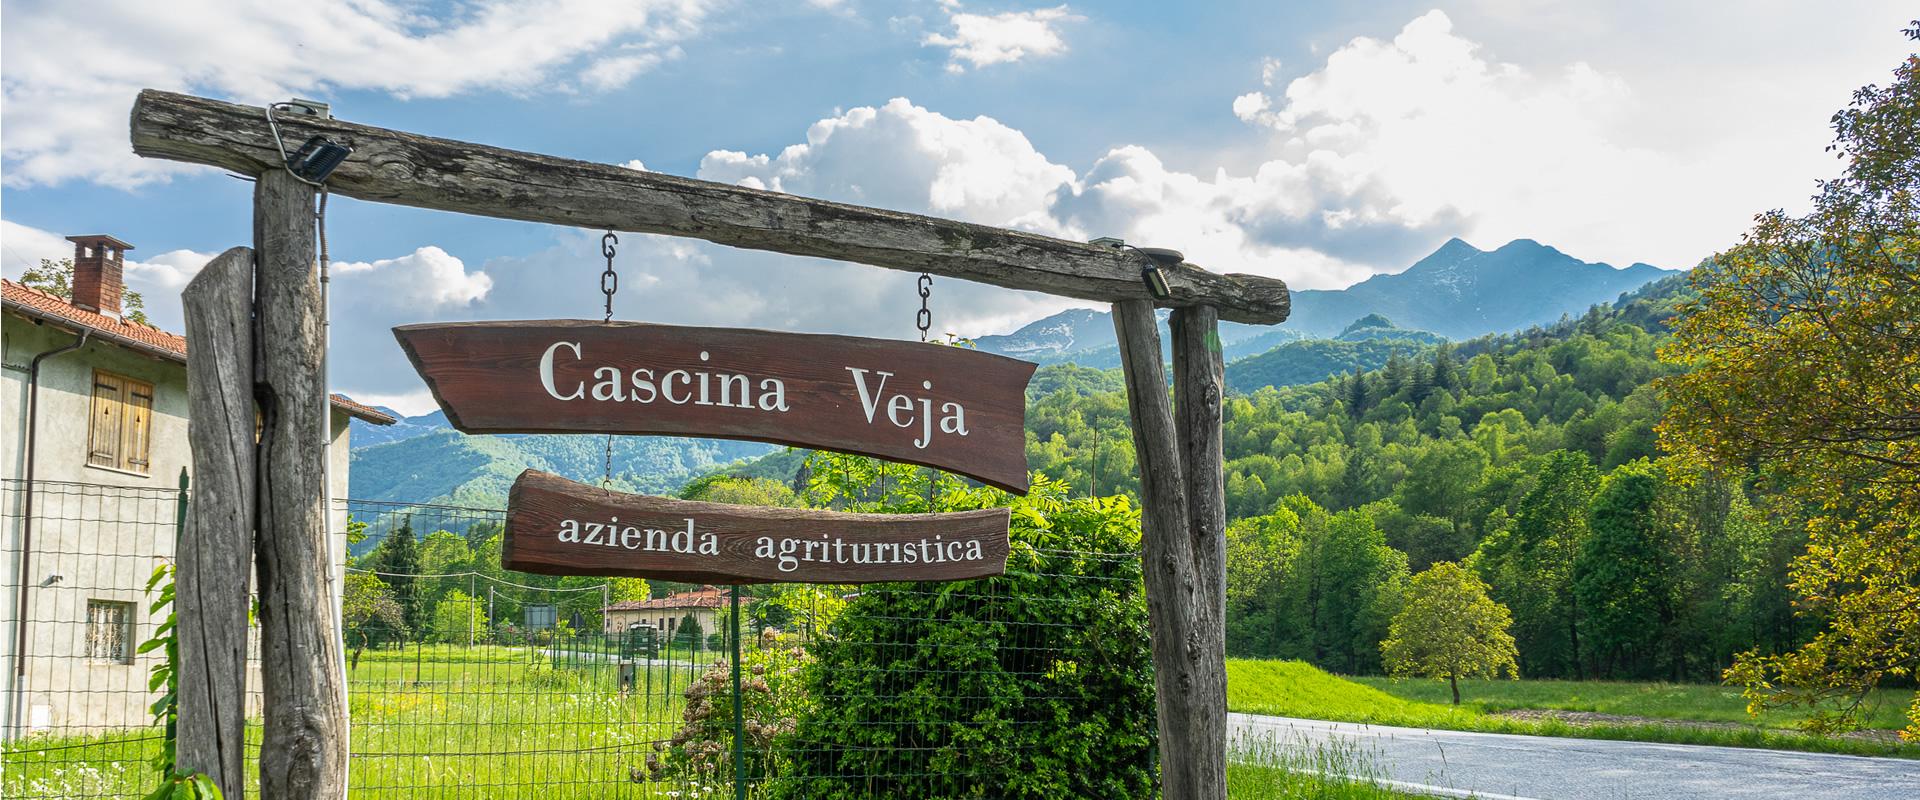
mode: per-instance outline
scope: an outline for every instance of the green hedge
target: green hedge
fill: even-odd
[[[809,645],[813,658],[804,675],[810,706],[787,743],[784,772],[766,786],[773,797],[833,800],[840,798],[1143,798],[1157,795],[1154,694],[1145,603],[1138,559],[1138,511],[1124,498],[1067,499],[1064,484],[1040,481],[1025,499],[983,489],[948,489],[934,505],[943,512],[1010,504],[1012,549],[1005,576],[964,582],[864,585],[827,631]]]

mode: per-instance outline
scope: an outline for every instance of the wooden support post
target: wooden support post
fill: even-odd
[[[1144,571],[1155,672],[1163,799],[1168,800],[1224,800],[1224,680],[1215,685],[1214,676],[1225,671],[1217,647],[1205,644],[1204,609],[1215,602],[1203,593],[1210,580],[1196,574],[1187,487],[1166,381],[1154,308],[1148,301],[1130,300],[1114,303],[1113,316],[1120,347],[1141,484]]]
[[[1191,699],[1195,704],[1191,730],[1195,762],[1202,786],[1217,787],[1209,797],[1224,798],[1227,738],[1224,633],[1225,599],[1225,525],[1222,422],[1223,360],[1217,329],[1219,315],[1209,306],[1176,309],[1170,314],[1175,417],[1186,497],[1190,551],[1196,588],[1187,644],[1194,678]]]
[[[280,169],[260,173],[255,192],[255,240],[257,256],[256,396],[264,419],[260,445],[258,567],[265,709],[259,772],[261,795],[279,800],[336,800],[345,794],[347,761],[342,652],[335,635],[324,478],[326,394],[320,367],[324,350],[319,286],[315,269],[314,190]]]
[[[253,392],[254,338],[252,311],[254,261],[252,249],[236,246],[215,258],[195,276],[183,293],[186,335],[195,343],[188,363],[189,437],[194,483],[186,527],[178,548],[175,609],[178,622],[178,711],[176,765],[181,774],[206,773],[229,800],[242,800],[246,786],[244,735],[249,573],[253,562],[256,497],[255,410]]]

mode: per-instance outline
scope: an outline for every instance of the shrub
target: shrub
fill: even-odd
[[[732,679],[729,661],[715,661],[685,692],[684,723],[667,742],[655,742],[646,762],[646,777],[653,781],[683,780],[697,795],[725,796],[733,778]],[[795,639],[766,630],[758,639],[758,646],[744,652],[741,699],[746,773],[760,779],[780,774],[776,742],[793,733],[807,703],[801,668],[808,656]]]
[[[933,506],[951,512],[1009,504],[1012,510],[1012,547],[1005,576],[963,582],[864,585],[825,632],[808,645],[814,661],[804,672],[806,693],[819,701],[815,712],[802,714],[787,752],[786,779],[771,783],[771,796],[791,798],[966,798],[1151,797],[1156,793],[1155,707],[1145,601],[1138,559],[1138,511],[1123,497],[1066,500],[1067,486],[1042,479],[1025,499],[988,489],[943,485]],[[923,488],[910,485],[910,476],[892,475],[905,509],[926,510]],[[832,464],[814,475],[850,474]]]

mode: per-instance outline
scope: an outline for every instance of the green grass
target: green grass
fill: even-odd
[[[1697,693],[1677,692],[1663,700],[1659,689],[1636,694],[1632,684],[1590,684],[1563,681],[1515,682],[1497,689],[1476,684],[1494,698],[1501,690],[1512,692],[1500,703],[1467,703],[1458,708],[1435,700],[1446,690],[1443,684],[1424,685],[1411,681],[1359,681],[1336,677],[1300,661],[1228,660],[1228,706],[1235,711],[1327,720],[1414,727],[1575,737],[1768,748],[1852,754],[1920,758],[1920,745],[1809,735],[1756,723],[1737,728],[1684,726],[1653,723],[1578,725],[1556,720],[1527,720],[1491,715],[1489,711],[1523,707],[1554,708],[1543,703],[1556,698],[1568,706],[1591,702],[1595,707],[1572,710],[1598,710],[1602,698],[1610,704],[1609,713],[1717,722],[1740,722],[1738,718],[1713,718],[1726,710],[1711,687],[1696,687]],[[1475,697],[1474,688],[1463,684],[1463,699]],[[1897,705],[1899,694],[1889,694],[1888,703]],[[1687,708],[1700,716],[1683,716]]]
[[[1791,712],[1778,710],[1763,712],[1757,719],[1748,715],[1739,688],[1720,685],[1635,682],[1543,680],[1473,680],[1461,682],[1462,703],[1489,713],[1523,708],[1582,711],[1688,721],[1751,724],[1774,728],[1790,728],[1798,718]],[[1863,724],[1870,729],[1897,730],[1905,726],[1904,712],[1913,699],[1913,690],[1882,690],[1869,695]],[[1407,700],[1434,703],[1450,703],[1450,692],[1444,682],[1370,677],[1357,677],[1348,679]]]
[[[1269,736],[1236,739],[1231,743],[1227,776],[1229,800],[1400,800],[1417,796],[1391,790],[1383,785],[1368,756],[1349,744],[1336,744],[1295,740],[1281,741]]]
[[[574,668],[554,669],[545,655],[522,648],[444,645],[365,653],[350,674],[351,778],[355,797],[483,798],[505,796],[654,798],[682,788],[676,785],[633,783],[629,770],[641,765],[653,741],[666,739],[680,726],[684,689],[701,668],[659,666],[638,674],[634,691],[621,694],[615,664],[590,661]],[[0,797],[140,797],[155,784],[151,762],[159,749],[158,729],[148,728],[102,735],[49,739],[38,737],[8,743],[0,776]],[[259,728],[249,727],[249,739],[257,748]]]

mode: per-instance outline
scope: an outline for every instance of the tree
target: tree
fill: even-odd
[[[432,640],[441,643],[465,643],[484,636],[486,621],[484,603],[457,588],[448,592],[433,608],[430,620],[430,635]]]
[[[1513,621],[1507,608],[1488,597],[1486,584],[1456,563],[1442,562],[1412,577],[1404,608],[1392,620],[1387,638],[1380,645],[1385,664],[1391,675],[1443,679],[1449,681],[1454,706],[1460,704],[1459,678],[1518,677],[1517,650],[1509,629]]]
[[[72,280],[74,265],[71,257],[57,260],[41,259],[38,267],[25,270],[20,279],[21,284],[67,300],[72,299]],[[143,325],[151,324],[144,312],[144,298],[139,292],[123,289],[121,301],[123,319]]]
[[[720,503],[769,507],[797,507],[803,505],[798,494],[786,484],[764,478],[745,477],[717,474],[695,480],[684,487],[679,494],[680,499]]]
[[[411,517],[407,517],[397,528],[389,532],[376,551],[373,568],[381,573],[380,578],[390,586],[401,608],[406,630],[414,634],[424,634],[426,630],[426,610],[418,589],[416,576],[421,574],[418,549],[411,525]]]
[[[1689,370],[1662,382],[1671,406],[1660,428],[1666,444],[1682,458],[1711,467],[1758,465],[1808,510],[1809,547],[1792,568],[1802,612],[1826,627],[1796,652],[1774,655],[1748,651],[1726,677],[1743,685],[1752,708],[1806,708],[1815,729],[1852,726],[1865,695],[1885,678],[1912,676],[1920,667],[1920,519],[1920,256],[1920,57],[1909,54],[1886,87],[1866,86],[1832,120],[1835,151],[1845,163],[1839,177],[1822,183],[1807,216],[1793,217],[1778,209],[1762,214],[1740,242],[1693,270],[1692,283],[1700,298],[1683,317],[1662,357]],[[1910,709],[1907,736],[1920,738],[1919,701]],[[1827,700],[1851,698],[1838,712],[1820,711]],[[1920,41],[1920,19],[1905,34]]]
[[[1507,536],[1490,537],[1482,543],[1481,574],[1494,589],[1494,597],[1512,608],[1520,653],[1531,674],[1583,676],[1579,632],[1582,615],[1573,588],[1573,564],[1588,533],[1588,507],[1599,480],[1598,471],[1584,454],[1559,449],[1545,457],[1531,488],[1520,501]]]
[[[1633,677],[1646,678],[1662,636],[1671,631],[1675,585],[1668,568],[1674,564],[1674,550],[1665,539],[1654,508],[1661,479],[1656,466],[1642,460],[1621,466],[1603,480],[1591,504],[1588,535],[1574,564],[1574,591],[1586,618],[1588,648],[1600,662],[1625,667]]]
[[[704,644],[706,639],[703,627],[696,616],[689,612],[679,620],[674,630],[673,641],[687,652],[698,651]]]
[[[342,602],[342,621],[346,634],[352,645],[351,666],[355,668],[362,653],[376,638],[396,638],[405,634],[405,623],[402,610],[390,587],[377,576],[364,573],[348,573],[345,578]]]

